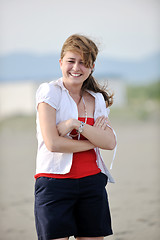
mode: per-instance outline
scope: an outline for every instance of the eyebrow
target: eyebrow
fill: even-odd
[[[69,57],[69,58],[66,59],[68,60],[75,60],[76,58]],[[78,60],[81,61],[83,62],[83,59]]]

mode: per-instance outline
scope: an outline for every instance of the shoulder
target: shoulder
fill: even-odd
[[[102,103],[105,103],[105,101],[102,93],[98,92],[95,93],[95,92],[88,90],[87,91],[88,93],[98,101]]]
[[[57,109],[58,109],[60,98],[61,100],[61,89],[59,85],[55,83],[57,82],[55,81],[50,81],[52,82],[47,82],[40,84],[39,88],[37,89],[36,96],[36,105],[37,107],[39,103],[44,102],[48,103],[48,104]]]
[[[97,109],[101,110],[101,111],[107,118],[109,115],[110,111],[109,107],[106,107],[106,103],[102,93],[98,92],[96,93],[92,91],[86,91],[88,92],[95,98],[96,102],[96,104],[95,104]]]
[[[102,108],[105,113],[105,116],[108,117],[110,112],[110,111],[109,107],[106,106],[106,102],[102,93],[98,93],[98,96],[97,94],[99,101],[99,102]]]
[[[56,81],[53,81],[49,82],[45,82],[41,84],[40,85],[37,90],[36,95],[47,96],[54,95],[52,94],[60,93],[61,89],[60,88],[56,83]]]

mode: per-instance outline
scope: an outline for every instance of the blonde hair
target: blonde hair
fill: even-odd
[[[96,45],[92,40],[85,36],[84,35],[74,34],[67,38],[62,47],[61,54],[61,58],[62,60],[67,51],[75,52],[81,55],[84,63],[84,66],[88,68],[92,68],[95,62],[99,51]],[[106,106],[111,106],[113,102],[113,94],[111,95],[107,92],[106,87],[103,86],[103,87],[99,85],[92,75],[93,71],[92,71],[88,78],[85,80],[82,86],[81,93],[86,90],[90,90],[97,93],[98,92],[102,93],[104,98],[106,102]]]

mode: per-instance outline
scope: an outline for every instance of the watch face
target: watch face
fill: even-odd
[[[84,125],[84,122],[81,122],[81,126],[79,128],[78,132],[81,133],[82,133]]]

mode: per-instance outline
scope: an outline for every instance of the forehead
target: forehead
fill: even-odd
[[[82,60],[82,56],[78,53],[77,52],[67,51],[64,56],[64,58],[68,59],[69,58],[80,60]]]

